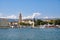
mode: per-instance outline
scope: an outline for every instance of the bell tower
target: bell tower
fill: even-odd
[[[20,12],[19,17],[19,23],[22,22],[22,14]]]

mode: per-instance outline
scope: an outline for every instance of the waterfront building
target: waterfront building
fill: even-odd
[[[12,27],[12,26],[17,27],[18,27],[18,22],[16,21],[12,21],[14,22],[9,22],[9,26]]]
[[[0,27],[5,27],[10,26],[8,24],[8,20],[5,18],[0,18]]]
[[[31,19],[26,19],[22,20],[23,23],[27,23],[32,24],[33,22],[33,20]]]
[[[17,27],[18,25],[18,19],[8,19],[9,25],[11,28],[12,26]]]
[[[30,24],[33,28],[34,26],[34,21],[31,19],[26,19],[22,20],[23,23]]]

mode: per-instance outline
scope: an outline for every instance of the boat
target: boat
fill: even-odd
[[[9,26],[12,28],[14,28],[14,26]]]

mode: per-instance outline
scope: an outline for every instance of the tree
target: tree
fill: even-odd
[[[30,24],[28,23],[24,23],[22,22],[18,24],[21,24],[19,25],[30,26]]]
[[[60,19],[56,19],[58,20],[55,20],[55,24],[58,25],[60,25]]]
[[[38,19],[35,21],[35,25],[40,25],[40,23],[44,22],[40,19]]]

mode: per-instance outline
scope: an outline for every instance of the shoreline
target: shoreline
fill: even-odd
[[[29,27],[30,26],[26,27],[12,27],[14,28],[33,28],[31,29],[38,28],[42,28],[43,30],[43,27]],[[0,28],[13,28],[9,26],[8,26],[0,26]],[[60,28],[60,27],[44,27],[45,28]]]

